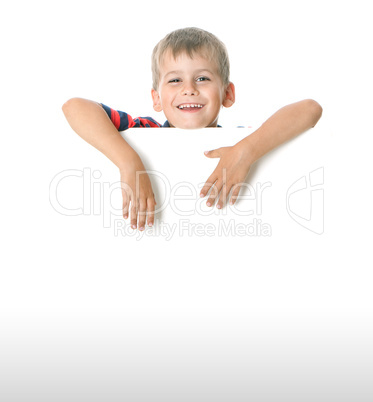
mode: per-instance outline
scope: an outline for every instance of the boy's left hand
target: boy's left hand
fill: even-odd
[[[205,155],[210,158],[220,158],[220,161],[212,174],[204,185],[200,193],[200,197],[205,197],[209,190],[212,188],[211,192],[207,201],[207,206],[212,206],[219,195],[217,206],[218,209],[222,208],[228,200],[230,191],[232,190],[230,205],[233,205],[237,198],[241,187],[244,182],[252,164],[249,150],[240,143],[237,143],[236,145],[228,147],[224,147],[205,152]]]

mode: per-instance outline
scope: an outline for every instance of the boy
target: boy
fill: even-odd
[[[235,101],[235,86],[229,80],[229,58],[224,44],[212,34],[197,28],[184,28],[170,33],[155,46],[152,57],[153,87],[151,91],[154,111],[163,111],[167,119],[163,126],[190,129],[218,126],[218,118],[221,107],[231,107]],[[126,220],[130,211],[131,228],[144,230],[146,221],[150,227],[154,224],[155,199],[148,174],[140,174],[136,184],[136,172],[146,171],[138,154],[128,145],[119,132],[132,127],[162,127],[153,118],[142,118],[134,119],[126,113],[113,110],[105,105],[79,98],[74,98],[63,104],[63,111],[71,127],[85,140],[107,156],[120,169],[123,201],[123,216]],[[303,100],[280,109],[257,130],[233,146],[205,152],[206,157],[220,158],[218,165],[201,190],[201,197],[205,197],[211,189],[206,205],[211,206],[218,200],[216,208],[222,208],[231,194],[231,205],[237,199],[241,185],[245,180],[251,165],[262,156],[277,146],[314,126],[321,117],[322,109],[318,103],[312,100]]]

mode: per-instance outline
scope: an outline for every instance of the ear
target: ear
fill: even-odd
[[[155,111],[160,112],[162,111],[161,100],[159,94],[156,90],[152,89],[151,92],[152,97],[153,101],[153,107]]]
[[[222,105],[227,108],[232,106],[235,102],[235,87],[233,83],[231,82],[230,82],[227,87],[225,93],[225,97],[223,101]]]

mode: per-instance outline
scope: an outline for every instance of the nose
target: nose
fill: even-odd
[[[196,88],[192,83],[186,83],[183,87],[181,92],[183,96],[184,95],[195,96],[199,95],[199,91]]]

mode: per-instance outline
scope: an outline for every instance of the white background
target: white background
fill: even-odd
[[[135,2],[117,1],[93,2],[76,0],[63,2],[25,1],[2,4],[0,18],[1,44],[1,221],[2,241],[0,283],[0,396],[3,401],[352,401],[372,401],[373,344],[371,232],[372,228],[371,153],[372,66],[371,55],[371,13],[368,1],[241,1]],[[116,182],[119,175],[107,160],[73,133],[62,115],[61,105],[74,95],[102,102],[135,116],[150,115],[163,123],[164,117],[152,111],[151,98],[150,54],[157,41],[174,29],[194,25],[213,32],[228,46],[231,62],[231,78],[238,92],[235,106],[221,113],[220,123],[227,128],[239,125],[257,126],[281,106],[305,98],[314,98],[323,106],[324,114],[314,132],[321,154],[302,153],[313,132],[306,133],[307,139],[291,142],[257,168],[257,172],[271,172],[273,184],[283,171],[290,183],[322,165],[325,173],[325,232],[318,236],[288,219],[283,231],[278,225],[270,238],[248,238],[180,236],[167,241],[160,236],[138,240],[115,235],[111,229],[103,228],[100,216],[69,217],[56,213],[49,201],[49,186],[54,176],[63,170],[89,168],[103,172],[101,181]],[[157,150],[174,162],[185,150],[161,144]],[[196,175],[193,160],[183,168]],[[73,206],[76,201],[74,192],[68,196]]]

